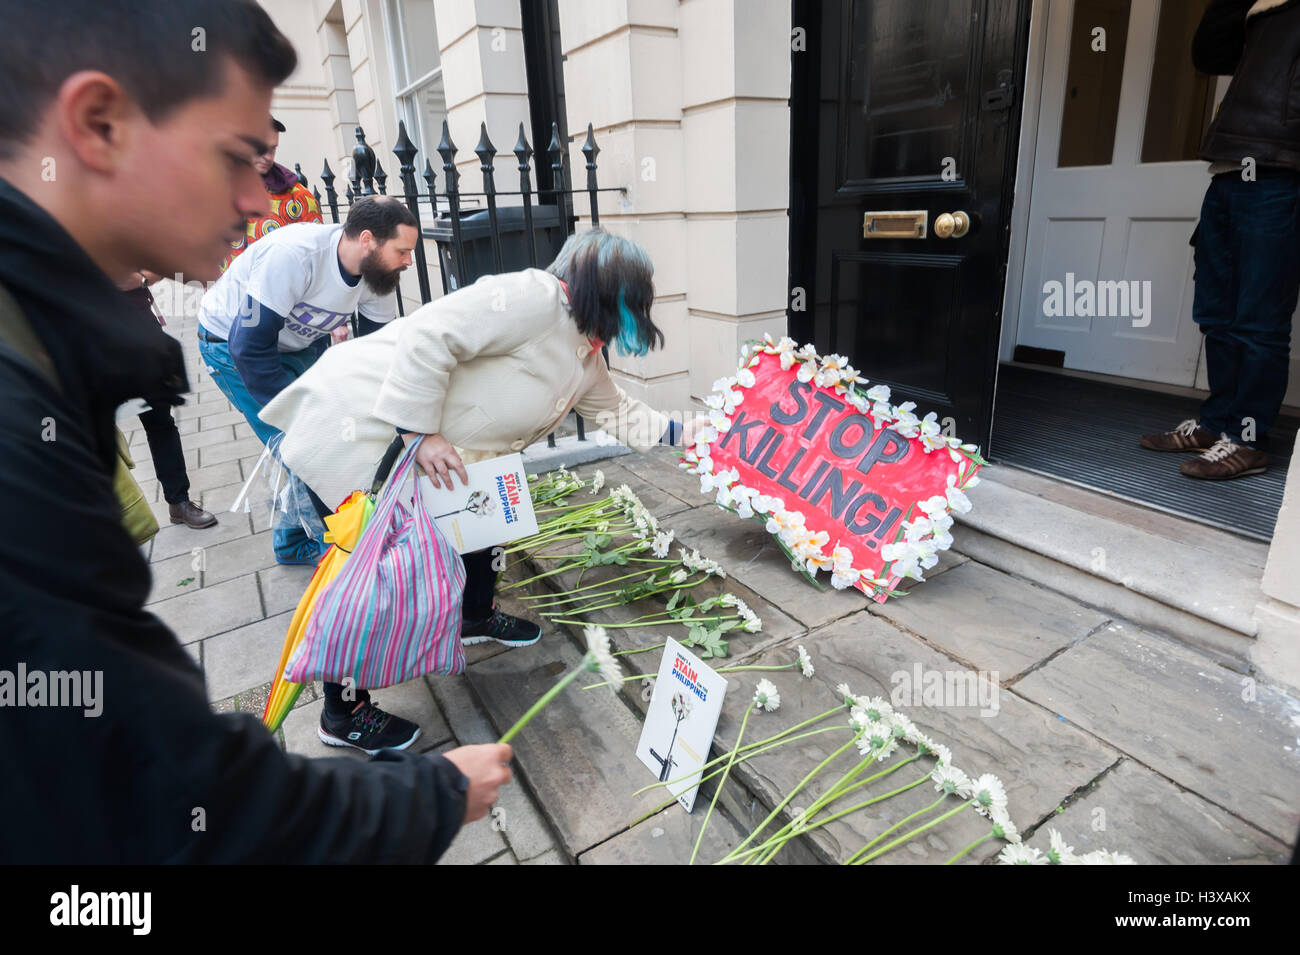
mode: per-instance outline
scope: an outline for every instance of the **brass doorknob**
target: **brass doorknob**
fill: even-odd
[[[969,231],[970,218],[963,210],[950,213],[939,214],[934,221],[934,234],[940,238],[959,238],[963,236]]]

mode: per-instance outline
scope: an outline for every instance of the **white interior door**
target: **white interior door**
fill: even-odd
[[[1207,165],[1193,157],[1215,101],[1213,79],[1196,74],[1190,62],[1190,40],[1207,0],[1053,0],[1048,5],[1047,41],[1016,343],[1064,352],[1064,367],[1188,386],[1194,385],[1202,337],[1192,319],[1193,267],[1191,237],[1208,180]]]

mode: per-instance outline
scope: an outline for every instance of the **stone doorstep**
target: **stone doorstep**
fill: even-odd
[[[978,561],[1025,578],[1217,654],[1245,663],[1255,634],[1254,607],[1262,598],[1260,583],[1268,545],[1014,468],[989,466],[981,471],[982,484],[970,493],[974,506],[970,514],[958,515],[958,548]],[[1159,560],[1152,560],[1153,549],[1158,548]]]

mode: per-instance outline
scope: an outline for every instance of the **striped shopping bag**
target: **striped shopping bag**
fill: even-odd
[[[318,679],[339,684],[350,678],[357,689],[383,688],[429,673],[452,674],[465,670],[465,656],[460,634],[465,573],[463,562],[420,501],[420,482],[415,480],[415,497],[410,507],[401,500],[405,483],[416,476],[414,456],[420,440],[413,441],[397,464],[353,553],[319,598],[300,643],[286,666],[287,679],[298,684]]]

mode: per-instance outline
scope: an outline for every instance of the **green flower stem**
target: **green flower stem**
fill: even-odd
[[[973,803],[967,802],[949,811],[929,822],[892,841],[884,846],[859,860],[856,864],[863,865],[907,841],[918,834],[932,828],[950,817],[960,812]]]
[[[652,651],[657,649],[661,649],[666,646],[666,642],[657,644],[648,647],[615,652],[613,656],[637,654]]]
[[[811,825],[807,824],[820,812],[849,793],[893,773],[919,758],[921,753],[902,761],[855,783],[851,781],[874,761],[874,756],[869,756],[846,774],[822,796],[817,799],[803,814],[803,825],[797,829],[794,819],[766,843],[772,847],[769,853],[756,860],[756,864],[765,865],[775,856],[790,838],[823,824],[827,820]],[[842,812],[830,818],[839,818]],[[924,782],[928,775],[919,780]]]
[[[722,778],[716,786],[712,800],[696,840],[688,865],[693,865],[697,856],[714,809],[724,787],[732,766],[735,762],[741,742],[743,738],[749,717],[755,708],[751,705],[747,707],[738,734],[736,744],[730,752],[730,757],[722,774]]]
[[[940,805],[947,797],[948,793],[943,793],[937,800],[928,806],[913,813],[886,829],[871,840],[842,864],[847,865],[856,864],[857,859],[862,856],[876,843],[911,820],[932,810]]]
[[[801,781],[737,847],[725,858],[716,864],[720,864],[732,859],[751,842],[804,787],[813,778],[826,766],[857,741],[864,730],[857,730],[851,739],[828,756],[804,777]]]
[[[775,671],[800,668],[797,660],[795,663],[784,665],[761,666],[759,665],[740,665],[716,669],[715,672],[765,671]]]
[[[578,676],[584,670],[589,655],[584,657],[580,664],[562,678],[521,717],[500,739],[499,743],[507,743],[530,722],[533,717],[551,702],[553,698]]]
[[[787,735],[789,730],[742,747],[740,751],[743,755],[739,761],[746,760],[783,744],[815,735],[849,728],[846,726],[835,725],[806,731],[792,736]],[[637,796],[659,787],[666,787],[692,778],[711,766],[726,759],[725,753],[703,764],[697,769],[665,782],[657,782],[646,786],[636,791],[633,795]],[[703,782],[715,775],[716,773],[701,777],[698,781]]]
[[[963,856],[981,844],[992,838],[993,834],[990,832],[971,843],[943,864],[950,865],[954,863]]]
[[[791,835],[802,834],[824,826],[836,820],[866,807],[893,797],[924,783],[931,777],[927,774],[914,781],[880,796],[876,796],[835,813],[816,822],[807,825]],[[742,854],[741,858],[770,850],[760,864],[766,864],[787,841],[789,837],[782,840],[781,845],[771,849],[772,839],[761,846],[751,848]]]
[[[619,683],[627,682],[642,679],[657,679],[657,673],[650,673],[646,674],[633,674],[622,678]],[[582,689],[587,690],[611,685],[609,681],[583,686]]]
[[[617,629],[634,628],[679,622],[687,626],[692,623],[710,621],[719,622],[732,619],[737,620],[742,619],[737,615],[720,615],[677,619],[670,616],[671,612],[660,614],[645,615],[647,617],[664,617],[668,619],[651,620],[647,622],[607,623],[600,624],[606,629]],[[589,625],[590,621],[563,618],[544,613],[540,616],[546,617],[556,623],[565,623],[577,625]],[[605,607],[585,608],[583,612],[591,612]],[[611,604],[607,606],[619,606],[622,604]],[[646,618],[636,618],[641,621]]]
[[[665,586],[640,595],[635,599],[642,600],[672,590],[685,590],[699,585],[705,581],[707,577],[693,583],[673,584],[667,581]],[[628,601],[624,600],[617,600],[612,602],[599,603],[575,609],[571,608],[562,612],[569,613],[589,613],[597,610],[627,605]],[[676,611],[658,610],[634,619],[642,620],[652,617],[662,617],[667,616],[671,619],[677,619],[670,616]],[[703,620],[708,618],[689,618]]]
[[[571,596],[555,595],[539,595],[556,598],[532,606],[545,606],[584,601],[593,601],[592,607],[609,600],[633,587],[652,586],[662,582],[655,579],[658,571],[647,571],[642,570],[581,587],[562,592]],[[578,593],[576,592],[628,579],[636,579],[640,582],[626,584],[606,590],[600,590],[590,593]],[[643,599],[660,593],[662,589],[651,589],[635,599]],[[584,573],[591,568],[584,568]]]
[[[535,595],[525,595],[519,598],[523,600],[535,600],[544,602],[532,606],[545,606],[552,602],[561,603],[589,599],[600,595],[604,591],[599,591],[595,594],[576,596],[579,592],[605,586],[618,581],[634,577],[654,577],[654,572],[647,574],[643,571],[638,571],[628,574],[562,592],[562,594],[546,593]],[[608,593],[616,593],[625,588],[613,588]]]

